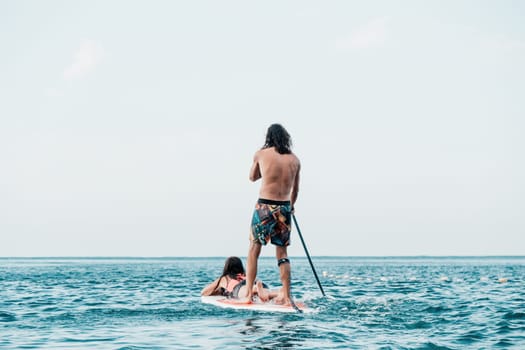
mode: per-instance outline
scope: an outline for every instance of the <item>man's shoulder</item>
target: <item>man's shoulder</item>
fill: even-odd
[[[258,150],[255,154],[256,156],[265,157],[272,155],[277,153],[277,151],[272,147],[268,147],[270,148],[263,148]]]
[[[258,157],[262,155],[263,154],[265,149],[261,149],[257,150],[254,154],[254,157]]]
[[[269,148],[264,148],[260,149],[255,153],[255,157],[263,157],[267,158],[282,157],[290,159],[294,162],[300,163],[299,159],[296,154],[293,153],[293,152],[281,154],[274,148],[276,147],[267,147]]]

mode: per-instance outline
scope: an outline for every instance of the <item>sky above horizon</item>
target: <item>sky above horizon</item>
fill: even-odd
[[[262,145],[267,127],[274,122],[282,123],[290,133],[302,164],[301,187],[295,213],[311,255],[525,255],[525,42],[524,1],[500,1],[330,1],[200,2],[142,1],[2,1],[0,5],[0,256],[246,256],[248,246],[249,224],[260,184],[247,180],[253,154]],[[295,228],[289,255],[305,255]],[[274,247],[265,247],[262,255],[273,256]]]

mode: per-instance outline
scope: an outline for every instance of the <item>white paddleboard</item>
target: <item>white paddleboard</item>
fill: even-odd
[[[202,296],[201,301],[202,303],[214,305],[219,307],[236,309],[241,310],[251,310],[271,312],[298,313],[296,309],[291,306],[287,306],[276,304],[272,302],[265,302],[255,301],[251,303],[240,303],[235,299],[230,299],[226,297],[222,296]],[[295,302],[296,306],[305,313],[313,312],[313,309],[307,307],[304,303],[300,302]]]

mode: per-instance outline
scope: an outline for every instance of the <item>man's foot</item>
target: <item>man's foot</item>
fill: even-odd
[[[290,298],[282,298],[276,297],[278,298],[273,299],[275,304],[279,305],[288,306],[292,306],[293,304]]]
[[[257,290],[257,294],[259,298],[262,302],[266,302],[269,301],[269,292],[263,286],[262,281],[258,280],[256,283]]]
[[[274,303],[280,305],[288,306],[292,306],[292,301],[290,297],[285,295],[281,290],[276,298],[273,299]]]

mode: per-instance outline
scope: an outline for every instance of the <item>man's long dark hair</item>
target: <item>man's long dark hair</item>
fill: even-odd
[[[291,152],[292,142],[291,138],[289,134],[283,126],[279,124],[271,124],[267,131],[265,143],[262,149],[273,147],[275,147],[278,153],[283,154],[290,154]]]

